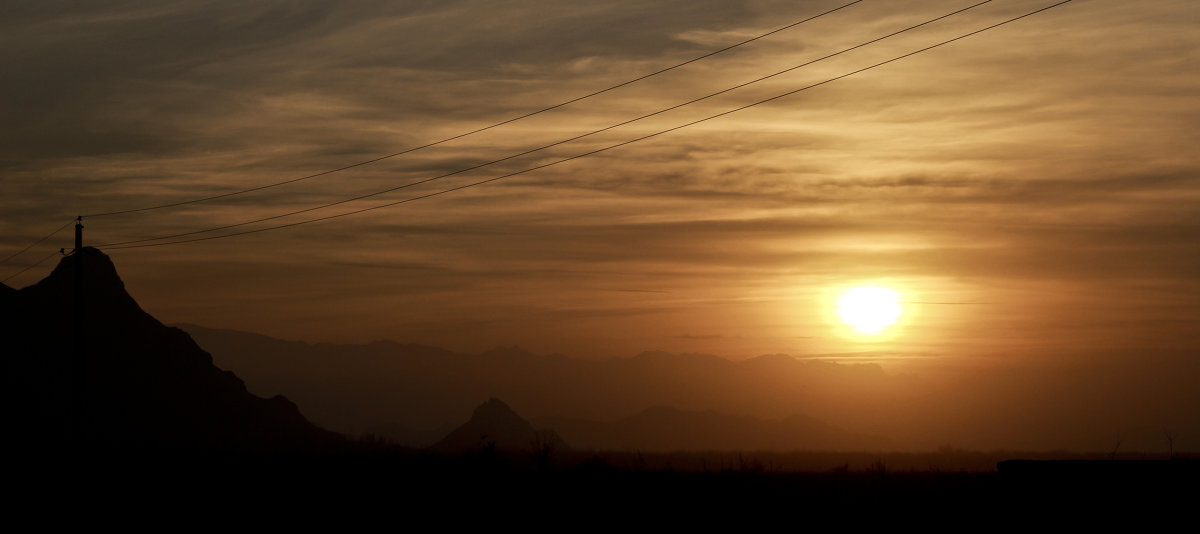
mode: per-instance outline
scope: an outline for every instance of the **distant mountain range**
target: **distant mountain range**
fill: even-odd
[[[339,434],[318,428],[301,415],[295,404],[280,395],[264,399],[248,393],[240,378],[213,365],[212,360],[183,330],[167,327],[142,310],[127,292],[109,257],[94,248],[84,248],[79,254],[64,258],[46,279],[18,291],[0,284],[0,339],[3,349],[6,446],[33,451],[53,450],[68,444],[94,451],[312,451],[337,449],[346,442]],[[75,277],[82,264],[82,277]]]
[[[855,435],[803,416],[795,416],[780,420],[764,420],[747,416],[734,416],[710,412],[692,412],[666,407],[653,407],[632,416],[611,422],[602,422],[549,417],[526,420],[501,400],[493,398],[475,408],[470,419],[433,445],[432,449],[445,452],[479,451],[487,449],[529,452],[552,441],[553,447],[581,450],[632,451],[752,451],[775,450],[829,450],[884,451],[890,445],[886,439]]]
[[[51,451],[69,442],[96,450],[309,451],[353,448],[340,434],[375,433],[414,447],[447,442],[483,399],[504,399],[506,411],[525,415],[513,441],[524,442],[530,428],[552,429],[568,446],[580,449],[695,450],[908,450],[940,447],[1112,450],[1114,444],[1147,450],[1166,447],[1163,435],[1179,436],[1177,444],[1193,443],[1195,433],[1185,417],[1196,401],[1194,361],[1159,367],[1152,365],[986,366],[960,358],[959,365],[979,365],[975,371],[944,371],[936,377],[884,373],[878,365],[846,365],[772,354],[735,363],[712,355],[653,352],[602,361],[533,354],[518,348],[500,348],[474,356],[431,347],[383,341],[362,345],[311,344],[283,341],[260,335],[192,326],[167,327],[143,311],[127,292],[108,256],[90,248],[63,260],[45,280],[19,290],[0,284],[0,344],[7,448]],[[459,433],[462,443],[502,434],[469,428]],[[1126,429],[1137,438],[1113,437],[1112,429]]]
[[[890,445],[884,438],[864,436],[877,432],[843,430],[801,414],[820,410],[823,421],[841,421],[841,414],[853,412],[882,416],[875,403],[893,384],[877,365],[841,365],[772,354],[737,363],[711,355],[647,352],[631,358],[591,361],[558,355],[539,356],[517,348],[500,348],[478,355],[464,355],[432,347],[383,341],[362,345],[310,344],[278,340],[263,335],[179,324],[213,355],[217,364],[245,378],[251,390],[262,395],[284,394],[296,400],[318,424],[347,433],[375,433],[415,447],[433,444],[467,418],[480,399],[503,398],[541,427],[554,427],[569,445],[582,448],[677,449],[880,449]],[[757,414],[757,418],[727,414]]]
[[[20,291],[0,284],[0,337],[4,345],[5,410],[14,441],[34,449],[70,443],[95,449],[232,451],[329,450],[345,445],[344,437],[311,424],[288,398],[293,398],[322,426],[343,433],[371,432],[406,444],[447,450],[487,444],[518,450],[539,439],[583,449],[681,450],[879,448],[887,445],[883,439],[863,437],[798,415],[772,420],[729,415],[766,402],[780,410],[819,404],[829,391],[861,388],[883,376],[878,367],[813,363],[777,355],[736,363],[709,355],[648,352],[632,358],[601,361],[535,355],[516,348],[499,348],[474,357],[431,347],[384,342],[361,345],[315,345],[277,340],[261,335],[183,325],[183,329],[167,327],[142,310],[129,294],[107,255],[86,247],[78,257],[65,257],[47,278]],[[497,398],[512,399],[520,411],[534,415],[534,426]],[[554,431],[539,434],[535,427]]]

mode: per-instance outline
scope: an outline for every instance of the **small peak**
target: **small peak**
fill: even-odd
[[[136,329],[159,323],[142,309],[128,292],[111,259],[95,247],[85,247],[74,253],[63,258],[49,275],[36,283],[21,289],[11,300],[24,302],[23,306],[34,306],[49,324],[58,324],[72,316],[74,308],[82,302],[84,315],[88,318],[87,327],[96,331],[113,332],[117,329],[124,329],[139,325]],[[81,289],[81,295],[76,294]]]
[[[124,285],[116,270],[115,265],[107,255],[93,247],[84,247],[79,251],[63,257],[50,275],[38,284],[47,283],[54,285],[73,283],[76,269],[82,259],[84,282],[95,287],[110,287],[123,289]]]
[[[495,419],[499,417],[519,416],[503,401],[495,397],[491,397],[485,402],[474,409],[472,419]]]
[[[537,431],[523,418],[502,401],[493,397],[476,408],[470,419],[431,447],[439,450],[460,451],[489,445],[499,449],[512,451],[526,449],[537,435]]]

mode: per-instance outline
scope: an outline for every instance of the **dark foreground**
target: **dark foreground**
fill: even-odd
[[[274,520],[291,522],[318,517],[394,516],[398,522],[420,517],[505,523],[540,518],[586,517],[602,522],[630,516],[699,520],[703,518],[786,513],[800,519],[837,513],[850,520],[887,516],[916,518],[923,514],[980,514],[1001,518],[1032,511],[1061,514],[1152,513],[1158,518],[1192,510],[1200,493],[1200,462],[1190,459],[1147,461],[1030,461],[1001,463],[997,471],[888,470],[883,464],[818,472],[785,471],[752,460],[698,471],[623,464],[616,458],[585,454],[548,463],[525,455],[506,455],[487,451],[441,456],[411,451],[373,451],[336,454],[239,455],[155,454],[50,454],[12,464],[5,481],[19,495],[8,500],[18,509],[52,504],[96,514],[135,513],[138,518],[177,516],[215,518],[226,514],[277,515]]]

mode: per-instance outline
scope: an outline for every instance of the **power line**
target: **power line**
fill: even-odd
[[[345,166],[301,177],[264,185],[206,197],[139,208],[84,215],[84,217],[100,217],[148,211],[186,205],[235,196],[319,177],[367,165],[449,142],[551,111],[679,68],[728,51],[857,4],[865,0],[855,0],[829,10],[789,24],[745,40],[682,62],[669,66],[639,77],[512,118],[426,144]]]
[[[56,229],[45,236],[15,253],[7,257],[0,261],[0,265],[1,265],[19,256],[25,252],[38,245],[55,235],[75,222],[73,219],[62,226]]]
[[[6,282],[11,279],[43,263],[47,260],[61,253],[57,251],[28,266],[0,281],[0,283]]]
[[[922,53],[984,32],[1034,15],[1073,1],[1063,0],[1062,1],[942,42],[832,78],[717,114],[680,125],[665,130],[566,158],[503,175],[440,191],[343,213],[291,223],[222,235],[175,241],[110,247],[116,249],[152,247],[197,242],[257,233],[296,226],[353,215],[432,197],[488,183],[579,159],[651,138],[727,115],[789,96]]]
[[[109,243],[99,246],[108,247],[136,244],[177,238],[235,228],[315,211],[373,197],[468,172],[574,141],[639,121],[712,98],[834,57],[936,22],[989,3],[994,0],[984,0],[975,4],[865,42],[743,83],[678,104],[576,136],[469,167],[367,194],[267,217],[206,229],[154,237]]]

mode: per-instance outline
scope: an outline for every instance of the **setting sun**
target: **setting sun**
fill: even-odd
[[[838,314],[843,323],[852,327],[860,334],[867,335],[877,335],[896,322],[903,312],[900,303],[899,295],[894,290],[878,287],[858,287],[846,290],[839,298],[837,308]]]

